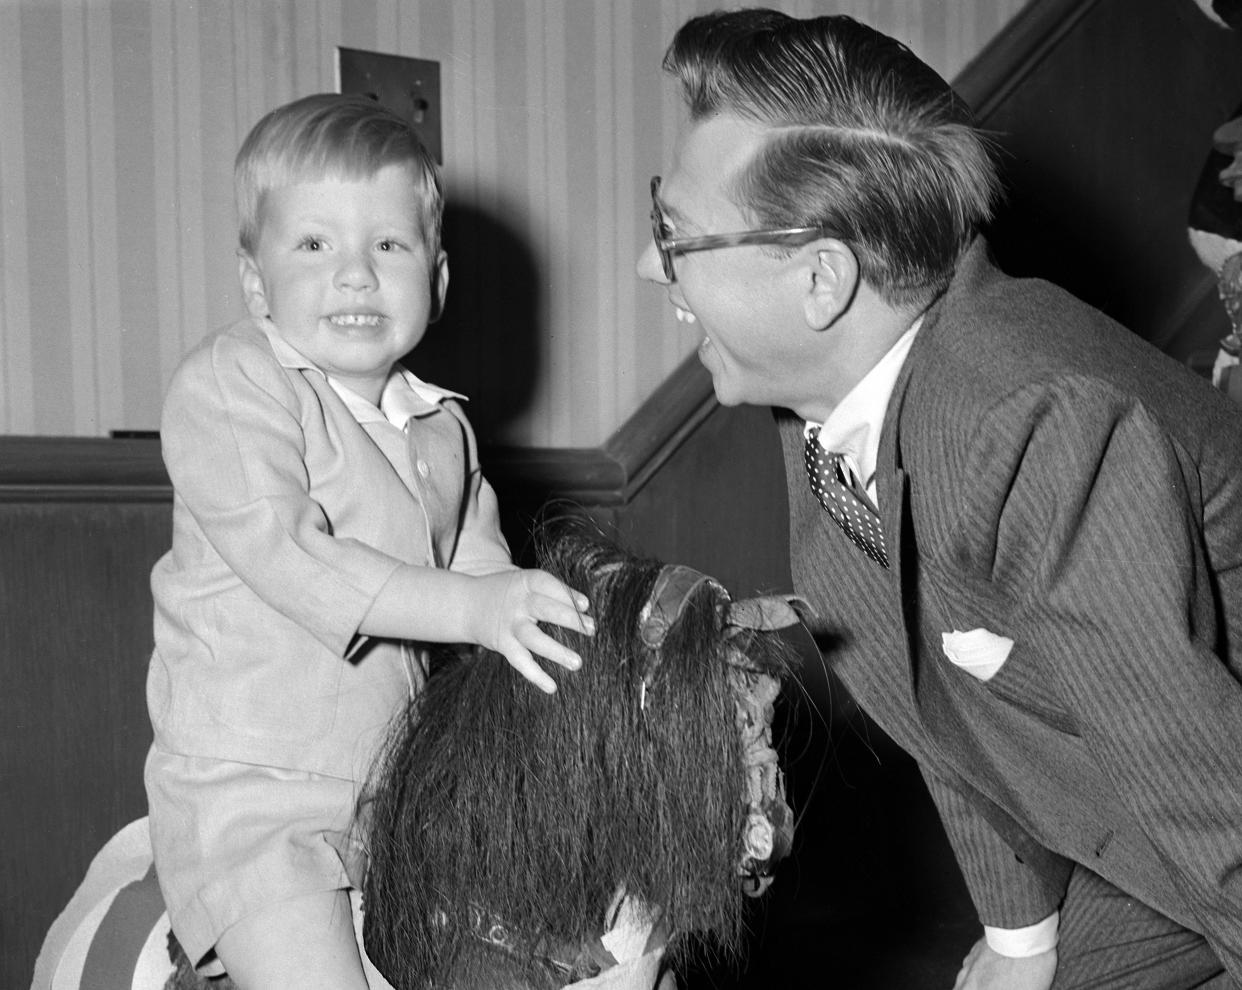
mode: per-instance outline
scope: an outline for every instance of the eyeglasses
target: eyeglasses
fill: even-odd
[[[662,180],[660,176],[653,176],[650,185],[652,204],[651,216],[653,241],[661,260],[664,276],[670,284],[676,281],[673,258],[677,254],[743,245],[772,244],[783,244],[798,246],[824,236],[836,236],[830,229],[823,227],[804,227],[755,230],[687,237],[669,237],[669,227],[659,203],[658,194]]]

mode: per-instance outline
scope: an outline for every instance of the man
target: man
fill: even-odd
[[[872,717],[918,761],[942,817],[985,928],[958,975],[957,988],[1242,987],[1242,414],[1206,384],[1100,314],[1045,282],[1011,280],[993,269],[978,229],[989,216],[998,180],[966,108],[943,81],[901,44],[843,16],[801,20],[753,9],[694,18],[678,32],[665,58],[690,110],[670,174],[653,182],[655,237],[637,266],[704,335],[699,351],[721,403],[781,406],[795,589],[812,603],[830,662]]]

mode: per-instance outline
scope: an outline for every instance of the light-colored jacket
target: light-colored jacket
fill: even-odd
[[[321,372],[302,362],[278,359],[262,323],[248,319],[211,335],[189,354],[170,383],[161,428],[163,455],[174,489],[173,547],[154,567],[155,647],[148,678],[148,701],[157,746],[164,750],[361,779],[394,715],[422,682],[419,652],[402,643],[359,636],[358,627],[384,584],[401,563],[486,574],[513,566],[500,530],[495,495],[480,473],[474,434],[451,392],[421,404],[403,432],[383,419],[359,423]],[[389,461],[378,444],[395,444],[406,447]]]

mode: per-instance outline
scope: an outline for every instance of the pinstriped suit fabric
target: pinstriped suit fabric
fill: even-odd
[[[1055,990],[1232,990],[1239,986],[1222,970],[1220,961],[1200,935],[1180,926],[1086,870],[1078,868],[1071,878],[1066,908],[1061,917]]]
[[[1242,697],[1237,664],[1242,642],[1242,413],[1186,371],[1117,326],[1045,283],[1008,281],[991,269],[977,244],[948,293],[928,314],[898,383],[883,432],[877,478],[884,530],[897,536],[891,575],[863,572],[810,515],[811,500],[800,477],[798,423],[784,429],[790,490],[795,585],[818,608],[838,644],[829,656],[862,704],[924,767],[982,918],[989,924],[1013,928],[1034,922],[1057,906],[1074,863],[1083,865],[1185,927],[1204,934],[1236,978],[1242,971]],[[947,662],[940,651],[941,632],[984,628],[1015,641],[1008,660],[986,685]]]

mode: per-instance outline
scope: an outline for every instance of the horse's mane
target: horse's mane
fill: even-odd
[[[783,676],[788,654],[771,633],[732,634],[726,626],[728,595],[707,578],[692,588],[658,648],[647,646],[639,632],[663,565],[627,553],[580,524],[564,524],[539,539],[537,565],[590,596],[598,630],[592,639],[552,627],[548,630],[583,656],[582,670],[570,674],[548,664],[559,689],[550,697],[529,686],[499,655],[477,648],[448,655],[394,732],[364,810],[371,859],[364,897],[366,952],[397,989],[471,985],[463,970],[480,958],[481,932],[519,961],[528,986],[538,959],[559,946],[577,947],[597,939],[618,889],[660,910],[674,933],[709,933],[718,952],[739,953],[743,935],[740,863],[748,813],[748,784],[731,670]],[[475,974],[479,986],[501,986],[494,975]],[[548,977],[550,987],[570,981]]]

